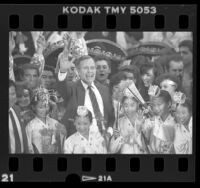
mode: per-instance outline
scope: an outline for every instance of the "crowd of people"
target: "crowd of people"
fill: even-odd
[[[15,72],[12,68],[12,45],[13,41],[9,41],[10,46],[9,95],[9,153],[52,154],[58,154],[62,153],[67,154],[192,154],[193,128],[192,116],[193,78],[193,47],[192,36],[188,39],[181,39],[177,33],[177,39],[174,34],[171,43],[174,47],[171,53],[165,52],[151,62],[146,56],[141,55],[136,58],[128,58],[116,65],[118,71],[113,73],[111,65],[111,60],[106,57],[91,56],[90,54],[79,51],[79,57],[74,57],[70,50],[70,44],[69,40],[65,40],[65,46],[58,59],[58,67],[53,67],[47,64],[42,56],[43,47],[41,40],[34,56],[38,58],[39,63],[26,63],[20,66],[20,71]],[[132,40],[135,45],[136,39],[129,39],[132,36],[130,31],[126,38],[131,41],[125,44],[129,46]],[[153,36],[145,34],[141,42]],[[161,32],[151,32],[156,36],[160,36]],[[120,35],[124,33],[119,33],[117,40],[120,41]],[[165,41],[170,42],[165,37]]]

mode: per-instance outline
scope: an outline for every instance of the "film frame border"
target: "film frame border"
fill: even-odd
[[[150,155],[146,156],[142,155],[106,155],[90,155],[75,155],[15,155],[9,155],[7,145],[5,141],[8,134],[1,135],[1,146],[2,150],[0,167],[2,165],[4,170],[0,169],[0,174],[14,174],[14,181],[22,181],[26,178],[34,176],[33,181],[61,181],[70,174],[76,174],[80,175],[84,174],[98,177],[99,176],[106,177],[110,174],[114,182],[115,181],[157,181],[195,181],[195,170],[196,138],[196,115],[196,107],[194,104],[193,109],[194,118],[193,145],[193,155]],[[56,27],[58,22],[57,16],[61,15],[60,10],[61,5],[54,6],[46,5],[44,7],[40,7],[37,5],[23,5],[30,11],[25,11],[22,6],[18,5],[14,7],[17,8],[13,11],[13,5],[2,5],[0,15],[6,17],[2,24],[1,36],[8,36],[9,31],[14,30],[30,31],[37,30],[78,30],[97,31],[101,30],[110,31],[133,31],[131,30],[138,31],[193,31],[193,36],[194,56],[196,57],[197,45],[196,41],[197,37],[196,22],[197,24],[196,9],[195,5],[187,5],[180,7],[179,5],[175,5],[164,7],[161,5],[152,5],[159,7],[159,11],[158,15],[146,17],[145,15],[128,15],[117,15],[116,17],[112,15],[107,19],[116,19],[116,27],[106,28],[106,20],[105,15],[92,16],[93,23],[98,23],[97,19],[105,22],[101,28],[96,25],[89,28],[77,27],[82,25],[82,15],[67,15],[69,24],[67,28]],[[44,160],[43,171],[36,169],[37,172],[32,172],[30,176],[28,176],[28,169],[22,169],[22,165],[28,167],[30,171],[33,167],[32,164],[36,159],[36,163],[41,162],[41,159]],[[171,165],[172,166],[177,169],[178,160],[185,164],[184,160],[188,161],[188,169],[180,173],[176,172],[172,173]],[[9,12],[13,12],[11,15],[19,15],[19,27],[9,28]],[[81,171],[82,163],[82,159],[86,157],[86,163],[90,163],[91,158],[91,164],[96,164],[100,167],[104,166],[102,169],[94,168],[92,166],[91,170]],[[182,28],[177,27],[177,22],[178,24],[181,16],[189,15],[188,20],[189,22],[188,27]],[[33,23],[29,23],[33,20],[33,15],[43,15],[44,20],[35,29]],[[63,160],[67,159],[66,170],[56,172],[58,162],[56,161],[61,158]],[[112,163],[118,162],[114,172],[112,165],[108,171],[104,165],[107,163],[107,158]],[[141,20],[138,28],[131,28],[131,20],[133,18]],[[161,24],[160,28],[153,28],[154,24],[154,20],[163,20],[164,15],[165,25]],[[130,163],[139,160],[141,165],[135,169],[130,170]],[[164,170],[158,168],[157,172],[153,172],[154,166],[156,164],[163,164],[163,158],[164,160]],[[4,117],[7,117],[7,113],[2,111],[1,113],[4,114],[1,118],[0,122],[6,125],[7,121]],[[8,39],[2,39],[3,48],[8,47]],[[124,169],[124,160],[126,163],[126,177],[119,177],[124,173],[122,169]],[[2,56],[3,61],[8,62],[8,53]],[[196,87],[193,88],[193,96],[196,101]],[[6,83],[5,77],[8,74],[4,73],[1,82]],[[176,15],[176,19],[174,18],[174,23],[170,22],[174,12]],[[75,28],[72,25],[72,19],[78,23]],[[149,164],[152,169],[148,169],[146,175],[144,171]],[[8,133],[6,126],[2,126],[3,132]],[[47,176],[43,176],[49,169],[53,169]],[[194,69],[195,71],[197,61],[198,60],[194,59]],[[14,167],[17,159],[19,163],[18,168]],[[47,164],[52,164],[51,161],[54,161],[53,165],[48,169]],[[50,10],[54,10],[56,14],[50,15]],[[196,85],[196,73],[194,76],[194,86]],[[2,95],[6,96],[7,91],[2,91]],[[171,16],[167,11],[172,11]],[[149,175],[155,175],[155,177],[150,177]],[[36,19],[41,19],[41,17],[36,17]],[[70,171],[70,168],[75,170]],[[170,174],[170,177],[165,177]],[[125,21],[124,23],[124,17],[126,17]],[[57,176],[55,178],[55,171]],[[132,6],[127,4],[126,6]],[[145,25],[144,23],[150,23]]]

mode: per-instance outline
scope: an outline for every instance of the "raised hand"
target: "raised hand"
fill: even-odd
[[[70,48],[72,39],[69,33],[67,32],[63,34],[64,49],[64,51],[66,54],[66,55],[70,53]]]
[[[41,33],[38,38],[36,44],[37,42],[37,52],[38,54],[42,54],[44,49],[46,48],[46,42],[45,38]]]

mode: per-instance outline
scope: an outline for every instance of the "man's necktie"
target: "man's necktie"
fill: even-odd
[[[22,152],[21,145],[20,137],[18,132],[16,122],[13,115],[11,111],[9,111],[9,113],[12,123],[14,133],[15,141],[15,153],[21,153]]]
[[[103,121],[103,116],[100,110],[99,105],[96,98],[94,91],[92,90],[92,86],[88,86],[89,94],[92,105],[96,120],[97,120],[97,125],[99,129],[100,132],[102,132],[102,126],[101,121]]]

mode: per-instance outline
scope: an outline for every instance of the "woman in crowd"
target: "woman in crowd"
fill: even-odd
[[[149,101],[149,97],[148,92],[149,87],[154,84],[156,78],[163,73],[162,67],[159,64],[151,62],[147,62],[143,64],[140,67],[140,73],[142,82],[142,86],[140,90],[140,92],[145,101]]]
[[[23,124],[26,126],[30,120],[31,121],[34,117],[34,113],[33,112],[30,104],[31,100],[31,92],[28,88],[27,89],[25,85],[17,85],[16,89],[17,99],[17,103],[16,103],[20,110],[20,113],[22,117]]]

